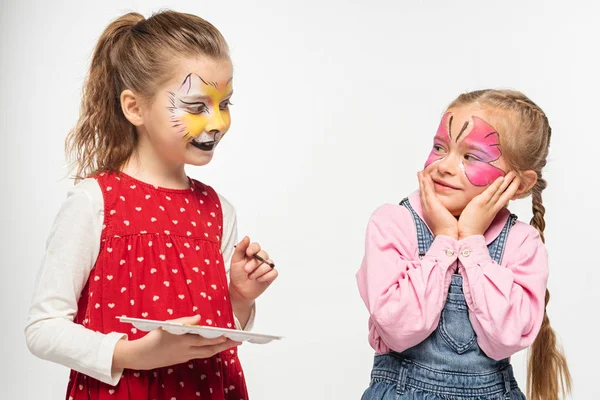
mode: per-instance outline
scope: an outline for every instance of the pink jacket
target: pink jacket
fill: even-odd
[[[451,278],[458,261],[459,271],[463,278],[463,289],[469,309],[469,318],[476,334],[479,347],[490,357],[497,360],[504,359],[532,344],[539,331],[544,313],[544,299],[548,275],[547,251],[536,229],[525,223],[517,222],[509,232],[501,266],[491,259],[487,247],[500,233],[511,213],[506,209],[501,210],[484,235],[472,236],[459,241],[444,235],[437,236],[423,259],[419,259],[416,230],[411,214],[405,207],[397,205],[385,205],[374,211],[367,228],[364,260],[357,274],[359,292],[369,311],[369,342],[378,354],[392,350],[400,352],[423,341],[436,329],[447,295]],[[419,192],[408,197],[412,207],[423,218]]]

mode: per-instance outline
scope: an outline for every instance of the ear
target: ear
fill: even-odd
[[[143,125],[143,115],[142,104],[140,100],[131,90],[127,89],[122,92],[120,96],[120,101],[122,110],[127,120],[135,126],[139,126]]]
[[[532,170],[529,170],[520,172],[521,181],[518,189],[515,195],[511,200],[516,200],[529,192],[537,182],[537,173]]]

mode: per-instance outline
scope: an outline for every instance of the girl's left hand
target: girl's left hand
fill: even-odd
[[[490,225],[499,211],[507,205],[508,203],[516,194],[520,184],[520,178],[512,171],[511,171],[503,177],[499,178],[493,183],[482,193],[471,200],[462,212],[458,222],[458,227],[459,239],[463,239],[470,236],[477,235],[483,235]]]
[[[237,244],[235,251],[232,257],[230,269],[230,285],[229,289],[232,299],[240,300],[244,302],[252,302],[263,293],[278,276],[278,271],[267,264],[256,260],[253,256],[257,254],[270,263],[274,263],[258,243],[250,243],[249,237],[244,237],[242,241]]]

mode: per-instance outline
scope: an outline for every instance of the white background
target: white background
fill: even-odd
[[[77,119],[81,86],[95,42],[106,25],[125,11],[135,10],[147,15],[164,7],[200,15],[217,26],[229,42],[236,71],[232,128],[209,167],[190,168],[187,173],[212,185],[238,208],[240,232],[260,241],[276,261],[282,276],[260,300],[255,331],[288,336],[283,342],[263,346],[244,344],[241,351],[252,399],[358,399],[368,383],[373,354],[367,342],[367,314],[357,292],[354,275],[361,262],[365,226],[372,211],[382,203],[399,201],[417,187],[415,176],[429,152],[431,140],[445,106],[460,92],[488,87],[515,88],[524,91],[548,113],[553,129],[551,152],[545,175],[549,186],[543,197],[547,210],[547,241],[551,262],[549,314],[568,355],[575,384],[574,399],[598,399],[598,316],[600,273],[598,199],[599,126],[598,122],[600,10],[597,2],[521,1],[247,1],[2,1],[0,20],[1,71],[0,77],[1,271],[0,399],[64,399],[68,370],[33,357],[26,348],[23,329],[35,278],[51,223],[72,182],[67,178],[62,141]],[[523,351],[513,358],[518,381],[524,387],[525,359]],[[530,219],[530,200],[521,200],[510,207],[524,220]]]

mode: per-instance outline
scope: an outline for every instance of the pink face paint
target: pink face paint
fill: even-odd
[[[452,113],[446,113],[442,118],[435,137],[434,140],[434,145],[432,150],[425,164],[425,168],[434,162],[440,161],[447,155],[449,151],[451,138],[450,137],[450,132],[452,120]]]
[[[490,184],[500,177],[505,175],[504,171],[491,164],[498,160],[502,155],[500,145],[499,134],[493,127],[480,118],[473,116],[472,121],[473,127],[460,143],[460,145],[464,150],[465,158],[463,162],[465,174],[470,182],[476,186],[486,186]],[[460,140],[460,134],[455,140]]]
[[[452,134],[453,113],[446,113],[442,118],[435,137],[433,148],[425,164],[425,168],[431,164],[442,160],[449,155],[451,151],[460,153],[456,159],[460,162],[458,166],[465,174],[470,183],[476,186],[486,186],[492,183],[499,177],[505,175],[504,171],[493,165],[502,155],[500,148],[499,134],[494,128],[483,120],[474,116],[463,123],[459,132]]]

